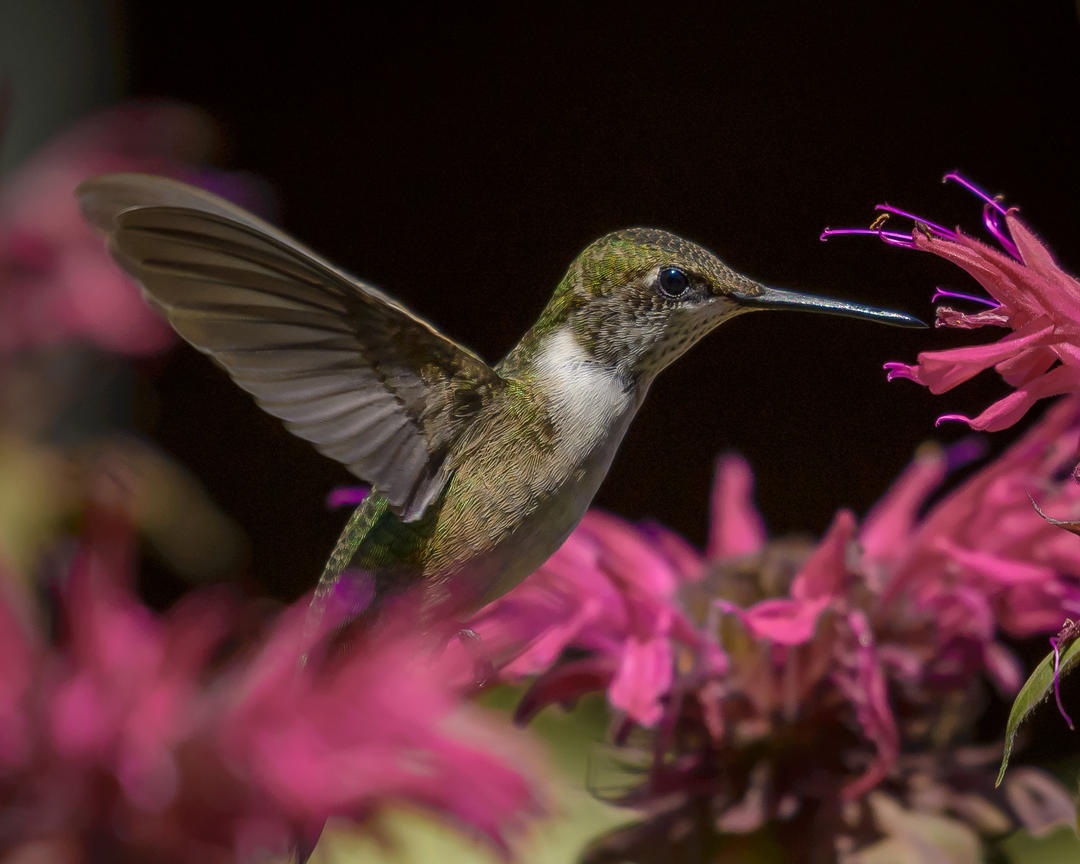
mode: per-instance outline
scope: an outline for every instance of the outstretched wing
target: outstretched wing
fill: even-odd
[[[142,175],[120,174],[95,178],[76,190],[86,218],[107,235],[110,250],[120,265],[142,284],[145,292],[183,338],[218,362],[263,408],[387,497],[393,510],[408,521],[418,518],[448,480],[444,462],[449,447],[505,382],[486,363],[377,290],[340,271],[280,231],[222,199],[176,181]]]

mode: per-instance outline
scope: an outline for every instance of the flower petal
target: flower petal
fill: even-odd
[[[876,654],[872,630],[864,613],[856,610],[847,615],[847,622],[855,638],[856,644],[851,677],[838,673],[834,678],[852,702],[858,722],[864,733],[877,749],[877,755],[857,779],[845,785],[841,793],[844,800],[852,800],[863,795],[883,780],[900,752],[899,732],[890,706],[884,669]]]
[[[1047,279],[1049,283],[1061,286],[1061,292],[1058,296],[1064,307],[1075,309],[1080,300],[1080,282],[1060,268],[1049,249],[1015,214],[1011,209],[1004,217],[1009,231],[1023,259],[1023,263]]]
[[[1048,319],[1040,318],[993,343],[936,351],[921,352],[918,356],[918,381],[926,386],[935,394],[941,394],[970,379],[986,369],[1010,359],[1031,348],[1046,346],[1054,340],[1054,329]]]
[[[920,508],[932,492],[939,487],[946,474],[947,462],[944,450],[935,446],[923,446],[916,454],[914,459],[865,518],[859,536],[867,561],[881,561],[900,558],[907,547]]]
[[[994,403],[978,415],[968,421],[971,428],[983,431],[998,431],[1010,427],[1026,414],[1037,401],[1049,397],[1080,390],[1080,369],[1064,365],[1054,368]]]
[[[794,600],[786,598],[775,598],[762,601],[746,609],[722,600],[713,601],[722,611],[736,615],[749,632],[756,638],[768,640],[777,644],[789,646],[806,643],[813,639],[818,619],[832,598],[826,595],[807,600]]]
[[[648,727],[655,725],[662,716],[661,697],[670,689],[673,677],[673,657],[671,643],[665,636],[643,641],[632,638],[625,643],[620,664],[608,689],[609,700],[612,705],[624,711],[641,725]]]
[[[707,557],[714,560],[721,560],[755,553],[763,547],[766,535],[763,521],[754,504],[753,497],[754,480],[752,471],[745,460],[735,454],[728,454],[718,461],[712,491],[710,508],[711,518],[707,549]]]
[[[841,510],[837,514],[826,535],[800,570],[791,587],[791,596],[800,600],[839,596],[846,587],[850,573],[847,561],[850,544],[854,537],[856,524],[854,516],[849,510]]]

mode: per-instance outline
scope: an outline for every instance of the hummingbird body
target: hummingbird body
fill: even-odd
[[[708,250],[665,231],[641,228],[619,230],[592,243],[575,260],[536,323],[500,363],[491,367],[381,292],[338,269],[278,230],[224,200],[175,181],[139,175],[110,175],[86,182],[77,190],[86,218],[105,233],[115,259],[136,278],[181,336],[214,359],[269,412],[374,488],[353,514],[330,557],[315,593],[316,614],[350,561],[374,578],[376,613],[386,597],[419,586],[426,606],[459,615],[478,608],[513,587],[547,559],[577,525],[606,474],[627,428],[657,374],[720,323],[753,309],[792,308],[872,319],[901,326],[923,326],[901,313],[766,287],[730,269]]]
[[[608,470],[624,434],[644,395],[644,389],[590,362],[568,328],[548,333],[531,363],[513,353],[494,368],[514,384],[482,410],[454,458],[454,471],[445,489],[418,520],[407,523],[393,513],[379,494],[365,499],[354,518],[365,528],[352,557],[352,565],[373,575],[379,597],[422,584],[428,605],[478,607],[509,590],[542,564],[578,524]]]

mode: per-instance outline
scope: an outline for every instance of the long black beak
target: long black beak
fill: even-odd
[[[787,309],[871,320],[894,326],[910,328],[927,328],[926,324],[913,316],[901,312],[820,296],[772,288],[755,282],[745,290],[735,290],[730,295],[742,305],[753,308],[770,309]]]

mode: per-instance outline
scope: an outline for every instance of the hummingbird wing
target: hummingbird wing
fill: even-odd
[[[505,382],[489,365],[381,292],[338,269],[280,231],[221,198],[179,182],[145,175],[117,174],[84,182],[76,191],[86,219],[106,234],[111,255],[141,284],[148,299],[162,310],[179,335],[220,364],[263,408],[384,495],[393,511],[407,521],[418,519],[448,480],[447,450]]]

